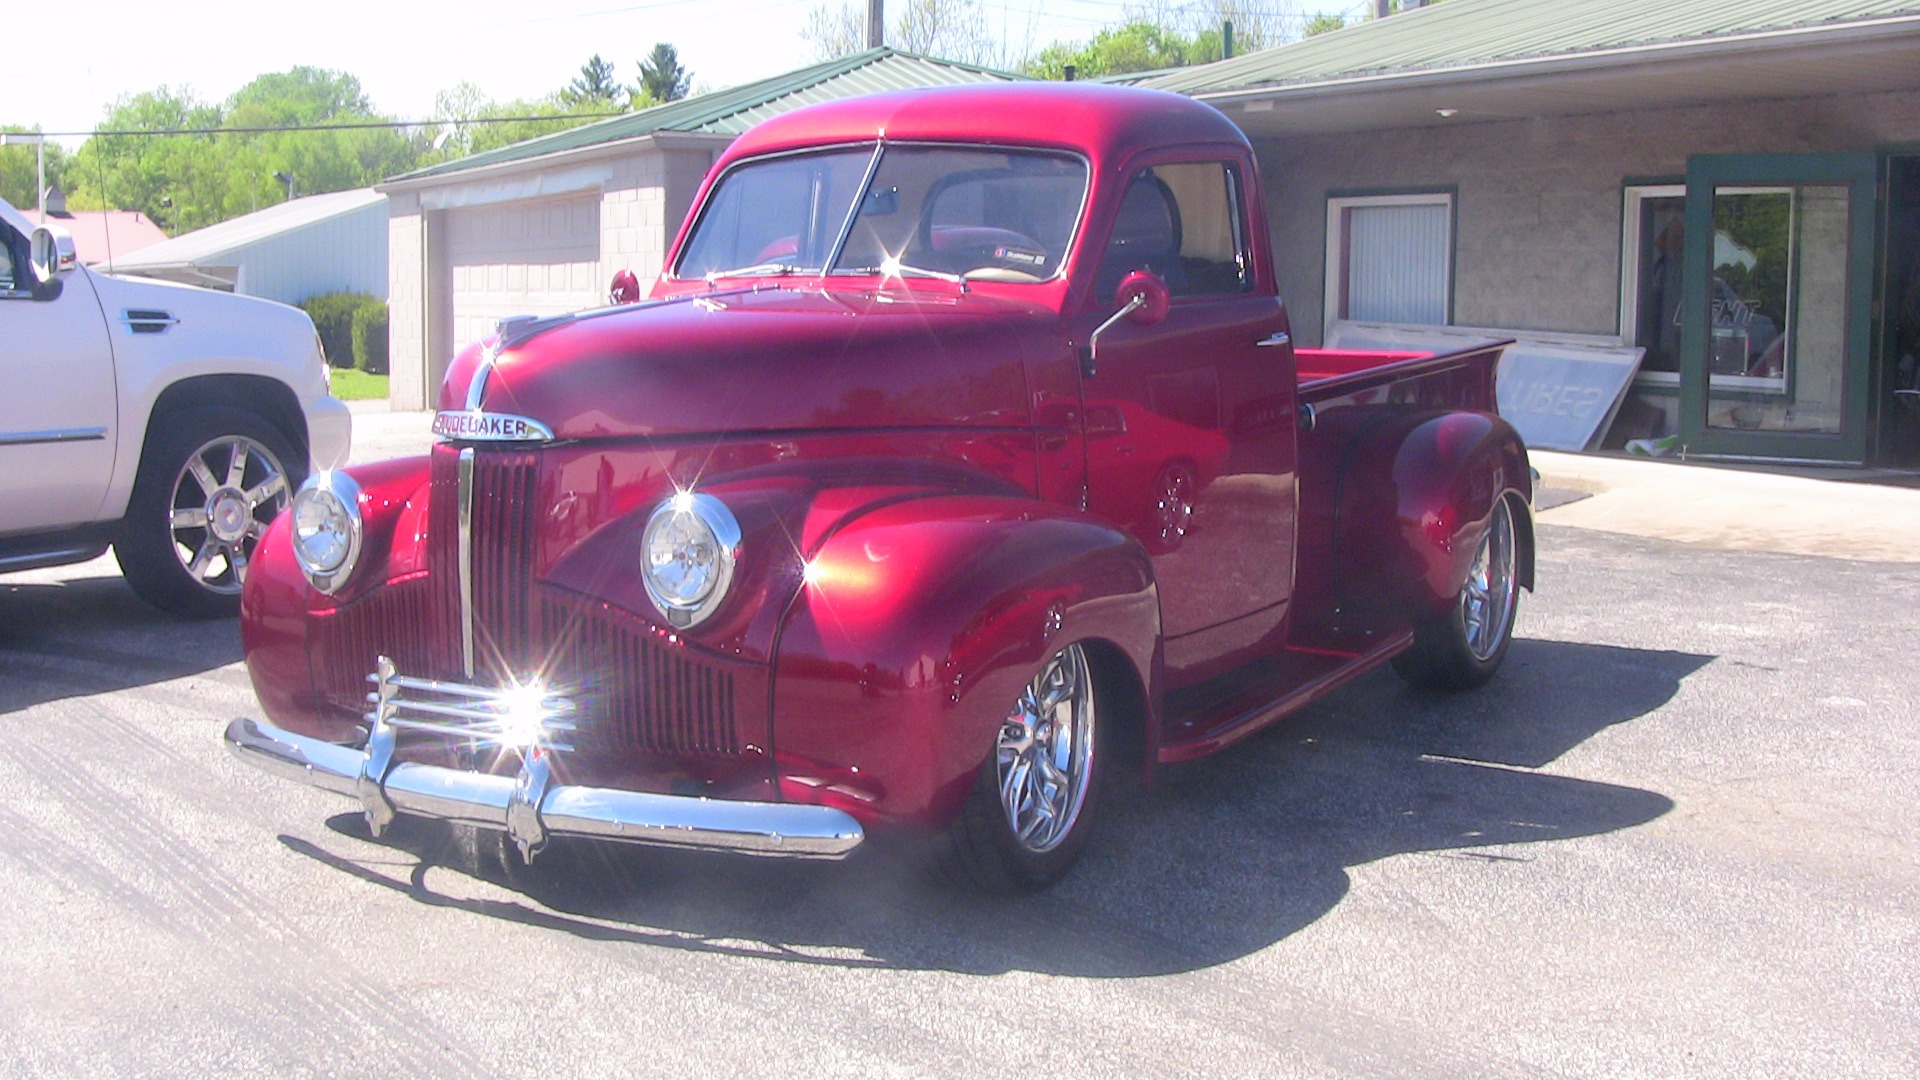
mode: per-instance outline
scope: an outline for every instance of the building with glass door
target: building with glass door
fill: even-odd
[[[1452,0],[1299,42],[1146,81],[1214,103],[1243,127],[1260,152],[1280,280],[1301,342],[1317,343],[1351,325],[1462,328],[1629,357],[1638,363],[1624,396],[1596,405],[1573,393],[1542,398],[1542,408],[1617,407],[1597,420],[1594,448],[1639,439],[1658,450],[1692,457],[1920,466],[1920,0],[1762,0],[1738,6],[1696,0]]]

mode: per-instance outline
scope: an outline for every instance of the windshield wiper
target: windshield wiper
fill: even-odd
[[[959,284],[964,289],[969,281],[964,274],[929,269],[896,262],[890,262],[884,265],[853,268],[837,268],[833,273],[860,274],[879,274],[885,276],[928,278]]]
[[[784,263],[768,262],[740,268],[710,271],[701,276],[705,279],[711,281],[719,278],[755,276],[783,276],[800,272],[799,268]]]

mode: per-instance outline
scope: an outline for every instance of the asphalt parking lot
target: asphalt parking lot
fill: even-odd
[[[459,838],[419,829],[376,844],[345,801],[252,770],[221,749],[220,728],[254,708],[234,622],[180,624],[143,607],[103,562],[0,579],[0,896],[0,1072],[9,1075],[553,1075],[1912,1076],[1920,1073],[1920,706],[1920,565],[1737,550],[1543,523],[1540,591],[1525,601],[1508,667],[1489,688],[1459,697],[1419,694],[1382,671],[1231,752],[1171,770],[1112,810],[1095,848],[1060,889],[1019,901],[957,897],[917,883],[884,855],[813,867],[620,850],[563,851],[562,874],[510,881]]]

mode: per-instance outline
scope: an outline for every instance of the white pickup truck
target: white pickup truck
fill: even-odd
[[[176,285],[111,277],[78,266],[70,237],[57,226],[37,228],[0,200],[0,573],[90,560],[112,546],[129,584],[144,600],[192,618],[234,614],[254,544],[309,470],[344,463],[350,439],[350,414],[329,392],[325,361],[311,321],[298,309],[267,301]]]

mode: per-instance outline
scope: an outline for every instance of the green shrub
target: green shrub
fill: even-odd
[[[370,375],[388,375],[388,308],[384,302],[373,300],[362,305],[353,313],[351,334],[354,366]]]
[[[356,312],[368,304],[378,304],[384,313],[385,303],[367,293],[323,293],[309,298],[299,305],[311,318],[318,333],[330,365],[337,368],[355,367],[353,324]]]

